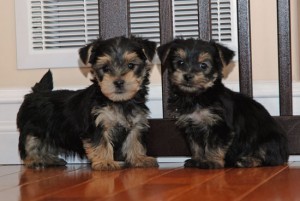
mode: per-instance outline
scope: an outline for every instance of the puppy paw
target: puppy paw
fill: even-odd
[[[93,170],[104,171],[110,171],[117,170],[121,169],[121,167],[118,162],[112,161],[108,161],[102,160],[104,161],[93,162],[92,164],[92,168]]]
[[[131,167],[142,168],[153,167],[157,167],[159,166],[157,161],[156,158],[145,156],[136,158],[133,160],[127,163]]]
[[[209,169],[217,169],[222,168],[225,166],[221,164],[216,162],[208,161],[204,161],[193,159],[189,159],[185,161],[184,167],[188,168],[192,168]]]
[[[68,163],[63,159],[59,158],[55,158],[57,159],[53,159],[53,161],[48,165],[53,166],[64,166]]]
[[[26,167],[33,168],[43,168],[55,166],[64,166],[68,163],[66,161],[60,158],[56,157],[50,157],[46,156],[42,159],[41,158],[33,159],[28,159],[24,160],[24,163]]]
[[[247,168],[254,167],[258,167],[262,165],[262,160],[254,157],[250,157],[250,156],[248,157],[241,157],[241,158],[237,160],[236,165],[236,167]]]
[[[197,163],[199,163],[199,161],[194,159],[189,159],[185,161],[184,166],[184,167],[189,168],[197,167]]]

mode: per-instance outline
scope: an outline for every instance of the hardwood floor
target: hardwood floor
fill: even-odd
[[[239,169],[206,170],[194,169],[184,169],[181,163],[161,163],[160,168],[138,169],[125,169],[117,171],[105,172],[92,171],[87,164],[71,165],[64,167],[35,170],[25,168],[19,165],[4,165],[0,166],[0,201],[81,201],[114,200],[122,201],[131,200],[144,201],[148,200],[155,201],[178,200],[229,201],[234,200],[249,201],[249,200],[262,201],[293,201],[300,200],[300,163],[295,162],[285,166]]]

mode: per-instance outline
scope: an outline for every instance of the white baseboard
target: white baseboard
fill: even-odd
[[[0,164],[19,164],[20,162],[18,151],[18,137],[19,135],[16,126],[16,116],[21,103],[22,103],[24,95],[28,93],[31,89],[0,89]],[[273,115],[279,115],[278,92],[278,83],[270,81],[262,81],[260,82],[255,82],[253,87],[254,91],[254,98],[265,106],[269,112]],[[161,85],[151,85],[149,93],[149,100],[147,104],[150,109],[151,113],[151,118],[162,118],[162,100]],[[295,116],[300,114],[300,82],[295,82],[297,83],[293,83],[293,90],[294,96],[293,100],[294,112]],[[226,82],[225,85],[229,88],[233,90],[238,91],[239,87],[238,82]],[[300,156],[293,156],[292,160],[300,161]],[[84,87],[77,87],[65,87],[69,89],[74,89],[85,88]],[[176,158],[172,161],[181,161],[181,159]],[[165,161],[165,158],[160,160]]]

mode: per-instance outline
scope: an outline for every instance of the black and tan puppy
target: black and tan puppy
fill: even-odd
[[[208,42],[194,39],[175,39],[175,40],[158,48],[158,53],[163,65],[168,68],[170,88],[169,108],[178,119],[176,124],[186,134],[193,157],[185,162],[185,167],[211,168],[209,169],[228,167],[246,167],[269,166],[280,165],[286,163],[288,159],[287,146],[287,141],[285,133],[261,104],[246,96],[232,91],[222,85],[222,70],[233,58],[234,52],[227,48],[212,41]]]
[[[131,167],[149,167],[158,166],[155,158],[146,156],[146,151],[143,141],[143,136],[147,133],[149,125],[147,119],[149,111],[145,104],[147,97],[149,80],[150,62],[155,54],[156,44],[150,41],[132,36],[128,38],[124,37],[117,37],[106,40],[99,39],[92,43],[80,49],[80,57],[85,64],[91,64],[95,78],[92,85],[85,89],[73,91],[69,90],[53,90],[52,75],[50,71],[32,88],[32,93],[26,95],[17,116],[17,125],[20,131],[19,144],[20,155],[26,166],[31,167],[63,165],[67,163],[58,155],[77,155],[88,158],[92,164],[92,168],[96,170],[115,170],[121,167],[114,159],[114,153],[118,152],[124,157],[127,165]]]

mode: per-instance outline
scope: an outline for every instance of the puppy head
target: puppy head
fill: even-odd
[[[157,51],[162,64],[168,68],[170,84],[174,87],[183,92],[194,93],[200,93],[204,91],[213,86],[216,80],[222,78],[222,70],[224,66],[228,65],[234,56],[234,52],[226,47],[212,41],[208,42],[202,40],[190,39],[176,39],[171,42],[166,44],[159,47]]]
[[[83,63],[92,65],[94,75],[100,87],[100,89],[105,96],[111,100],[116,102],[129,100],[134,97],[139,90],[144,88],[149,82],[148,80],[150,68],[150,63],[152,60],[155,53],[156,43],[141,38],[130,36],[132,37],[117,37],[105,40],[99,39],[87,45],[79,50],[80,57]]]

